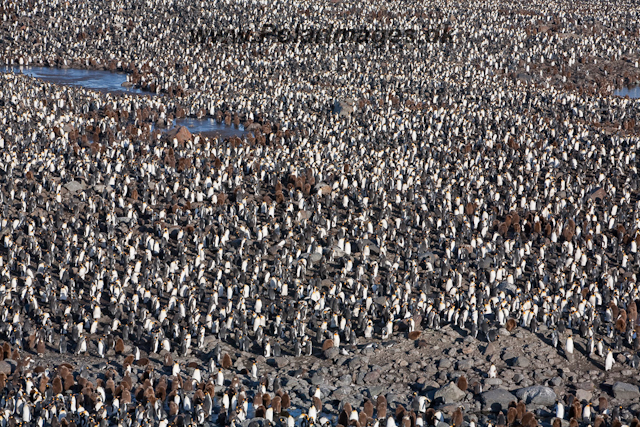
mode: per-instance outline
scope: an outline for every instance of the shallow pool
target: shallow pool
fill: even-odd
[[[51,67],[9,66],[1,66],[0,72],[8,72],[21,73],[53,83],[65,85],[73,85],[80,86],[99,91],[114,92],[126,92],[153,95],[156,95],[153,93],[135,88],[122,86],[127,80],[126,73],[101,70],[95,70],[67,69]]]
[[[1,66],[0,72],[8,72],[21,73],[55,84],[80,86],[99,91],[113,93],[134,93],[142,95],[157,95],[154,93],[121,85],[127,81],[126,73],[97,70],[66,69],[51,67],[11,66]],[[245,134],[243,126],[228,126],[223,123],[218,123],[212,118],[183,118],[174,121],[172,126],[186,126],[191,133],[205,133],[225,138],[236,136],[241,137]]]
[[[614,95],[624,97],[628,95],[630,99],[631,98],[640,98],[640,86],[636,86],[638,87],[629,88],[625,88],[614,91]]]

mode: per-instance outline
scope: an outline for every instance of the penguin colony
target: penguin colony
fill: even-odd
[[[448,4],[437,2],[266,2],[70,1],[4,1],[0,9],[0,62],[9,65],[42,65],[127,71],[132,84],[166,97],[103,93],[51,84],[8,72],[0,76],[0,426],[357,426],[583,426],[638,426],[638,303],[640,201],[638,183],[638,101],[611,96],[612,89],[638,83],[638,9],[634,2],[484,2]],[[189,45],[189,31],[197,26],[228,28],[270,24],[291,28],[301,19],[318,27],[363,25],[405,28],[433,27],[446,22],[453,30],[451,41],[420,46],[403,43],[385,46],[277,44]],[[509,379],[506,352],[526,357],[549,350],[550,369],[563,372],[563,378],[533,377],[554,400],[542,402],[513,388],[513,399],[489,405],[487,393]],[[153,127],[184,117],[211,117],[252,130],[245,138],[211,138],[179,129],[164,134]],[[445,347],[452,358],[473,357],[477,364],[451,372],[441,360],[438,371],[430,370]],[[358,372],[358,362],[370,357],[385,366]],[[593,382],[587,396],[572,383],[586,376]],[[336,393],[352,382],[362,394]],[[443,396],[445,389],[459,394],[453,402]],[[354,369],[346,378],[322,380]]]

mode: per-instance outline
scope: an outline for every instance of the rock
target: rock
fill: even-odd
[[[179,144],[183,144],[188,141],[192,139],[192,135],[190,131],[186,127],[182,126],[178,126],[167,132],[167,134],[172,142],[175,137]]]
[[[596,199],[600,199],[603,200],[606,198],[607,194],[603,188],[601,187],[595,187],[591,192],[588,197],[595,201]]]
[[[556,401],[557,397],[555,392],[549,387],[537,385],[533,386],[520,389],[516,392],[516,396],[527,404],[531,403],[535,405],[548,406],[553,405]]]
[[[445,404],[453,403],[459,401],[463,399],[466,393],[458,388],[457,385],[452,382],[442,387],[435,392],[434,399],[441,398]]]
[[[640,391],[638,386],[632,384],[621,382],[615,382],[612,388],[613,392],[616,399],[625,400],[629,400],[636,399],[640,398]]]
[[[350,387],[348,387],[344,386],[346,387],[341,387],[333,391],[331,398],[334,400],[338,400],[349,399],[351,398],[353,394],[353,389]]]
[[[274,363],[277,368],[283,368],[288,365],[288,359],[285,357],[278,357],[274,358]]]
[[[245,131],[249,132],[253,132],[254,131],[262,128],[262,125],[259,123],[254,122],[246,126],[245,127]]]
[[[363,355],[370,355],[374,354],[375,350],[373,346],[368,346],[361,350]]]
[[[350,375],[344,375],[339,378],[339,383],[342,384],[347,385],[351,385],[352,381],[352,376]]]
[[[380,378],[380,371],[378,370],[373,370],[365,375],[364,378],[364,382],[368,384],[370,384],[376,381]]]
[[[551,383],[552,385],[557,387],[561,385],[562,383],[563,382],[561,377],[557,376],[551,379]]]
[[[447,369],[451,367],[452,365],[452,364],[451,360],[447,358],[440,359],[438,366],[439,369]]]
[[[595,389],[595,385],[593,382],[589,381],[582,381],[584,382],[579,382],[575,383],[575,385],[576,389],[593,390]]]
[[[325,357],[328,359],[332,359],[338,356],[339,354],[339,349],[336,347],[331,347],[324,352]]]
[[[486,385],[494,386],[501,385],[503,381],[499,378],[489,378],[484,381]]]
[[[523,356],[519,356],[518,358],[517,356],[513,362],[513,366],[522,368],[526,368],[530,366],[531,362],[528,358]]]
[[[2,373],[8,376],[11,375],[13,367],[9,360],[2,360],[4,361],[0,361],[0,373]]]
[[[457,369],[460,370],[468,370],[474,367],[474,361],[471,359],[465,359],[457,362]]]
[[[498,412],[502,410],[506,411],[510,402],[516,401],[516,397],[511,393],[507,390],[499,388],[491,390],[485,392],[480,395],[480,399],[483,405],[483,410],[486,411]]]
[[[333,111],[334,114],[337,114],[342,117],[349,116],[354,110],[355,101],[351,99],[345,99],[343,100],[337,100],[334,102]]]
[[[577,389],[575,395],[579,402],[587,401],[587,402],[591,401],[593,393],[590,391],[581,389]]]
[[[264,418],[254,418],[250,420],[246,420],[239,424],[242,427],[265,427],[269,425],[267,420]]]
[[[314,188],[316,193],[319,192],[323,195],[331,194],[332,190],[332,187],[327,184],[323,182],[317,184]]]
[[[310,260],[314,263],[319,263],[322,258],[322,255],[318,253],[312,253],[309,257]]]
[[[511,284],[506,281],[502,281],[498,286],[498,290],[503,291],[507,294],[515,295],[516,291],[517,291],[517,287],[515,284]]]
[[[318,373],[317,373],[313,375],[311,379],[312,385],[319,385],[323,383],[324,382],[324,378],[322,374]]]
[[[483,355],[489,355],[494,353],[495,351],[495,347],[493,343],[491,342],[489,342],[486,346],[483,352]]]
[[[64,186],[69,192],[74,193],[84,190],[86,186],[83,184],[77,181],[73,181],[66,183]]]

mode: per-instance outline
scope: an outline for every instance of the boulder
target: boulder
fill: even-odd
[[[275,357],[274,359],[274,363],[277,368],[283,368],[287,366],[289,362],[289,360],[285,357],[281,357],[283,356],[279,357]]]
[[[530,360],[524,356],[518,356],[520,357],[516,357],[513,361],[513,366],[522,368],[526,368],[530,366]]]
[[[550,406],[556,403],[557,397],[555,392],[549,387],[537,385],[520,389],[516,392],[516,396],[527,404],[531,404],[543,406]]]
[[[593,189],[589,195],[589,199],[590,198],[595,201],[597,199],[603,200],[607,197],[607,193],[605,191],[602,187],[595,187],[597,188]]]
[[[76,193],[76,192],[84,190],[86,186],[83,184],[77,181],[72,181],[67,183],[63,186],[71,193]]]
[[[593,394],[590,390],[577,389],[575,395],[579,402],[587,401],[587,402],[591,401]]]
[[[640,391],[638,386],[632,384],[621,382],[615,382],[612,388],[613,392],[616,399],[625,400],[632,400],[640,398]]]
[[[498,388],[484,392],[480,395],[480,399],[483,405],[483,410],[486,411],[498,412],[503,410],[506,411],[510,402],[516,401],[516,397],[511,393],[507,390]]]
[[[333,113],[338,115],[342,117],[348,116],[352,114],[354,110],[355,101],[351,99],[345,99],[343,100],[335,100],[333,108]]]
[[[170,140],[177,139],[179,144],[183,144],[188,141],[192,139],[192,135],[190,131],[186,127],[182,126],[177,126],[169,131],[167,134],[169,136]]]
[[[331,347],[324,352],[325,357],[328,359],[332,359],[338,356],[339,354],[339,349],[335,347]]]
[[[11,360],[2,360],[4,361],[0,361],[0,373],[2,373],[8,376],[12,375],[13,368],[12,364],[9,362],[14,362]]]
[[[445,404],[457,402],[463,399],[465,395],[465,392],[459,389],[455,383],[451,382],[450,383],[442,387],[435,392],[434,399],[442,398]]]

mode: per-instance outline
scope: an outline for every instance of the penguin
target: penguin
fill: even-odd
[[[605,371],[610,371],[612,368],[614,364],[614,360],[612,351],[610,348],[607,353],[607,354],[604,365],[605,369]]]

